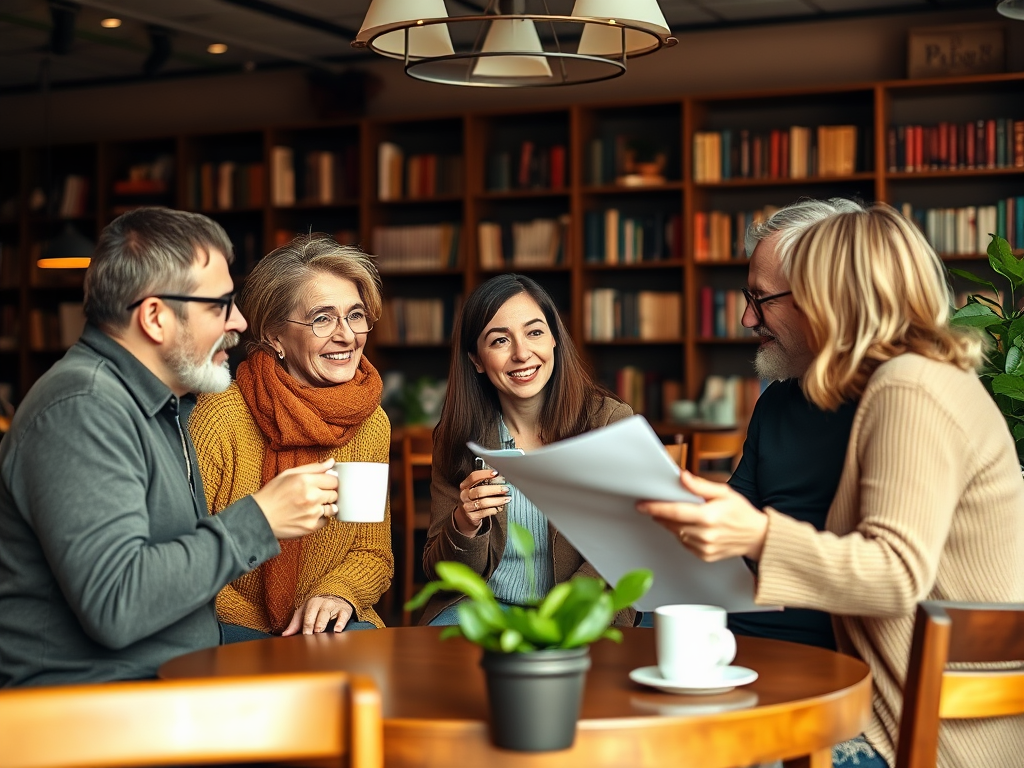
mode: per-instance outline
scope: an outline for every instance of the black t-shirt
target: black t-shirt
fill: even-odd
[[[807,401],[796,379],[772,383],[758,399],[750,422],[741,461],[728,483],[758,508],[769,506],[798,520],[807,522],[822,530],[840,479],[856,405],[848,402],[834,412],[823,411]],[[730,614],[728,627],[738,634],[784,640],[836,649],[830,616],[826,613],[805,609],[786,609],[780,612]]]

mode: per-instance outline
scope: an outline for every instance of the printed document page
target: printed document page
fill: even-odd
[[[679,470],[646,420],[637,415],[517,457],[469,443],[470,451],[484,459],[535,504],[607,582],[614,584],[624,573],[643,566],[654,571],[653,587],[635,606],[642,611],[651,611],[661,605],[681,603],[718,605],[731,612],[773,610],[753,603],[754,577],[740,557],[707,564],[685,549],[671,532],[635,510],[638,499],[703,502],[680,486]]]

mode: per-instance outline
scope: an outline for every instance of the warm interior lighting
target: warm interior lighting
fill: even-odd
[[[103,28],[114,29],[120,27],[122,23],[122,20],[117,18],[104,18],[100,23]]]
[[[95,244],[79,232],[71,222],[66,222],[62,231],[47,244],[36,263],[39,268],[48,269],[79,269],[88,267],[95,248]]]
[[[444,84],[491,87],[520,87],[566,85],[609,79],[625,73],[627,59],[676,44],[656,0],[576,0],[571,16],[548,13],[544,0],[488,0],[482,14],[449,16],[443,0],[373,0],[353,45],[404,61],[406,73],[417,79]]]
[[[1013,19],[1024,20],[1024,0],[1002,0],[997,6],[997,10],[1000,14]]]
[[[88,268],[91,262],[91,258],[73,257],[58,257],[54,258],[41,258],[37,260],[37,267],[45,269],[81,269]]]
[[[221,43],[211,43],[207,49],[208,53],[213,54],[222,54],[227,52],[228,48],[227,44]]]

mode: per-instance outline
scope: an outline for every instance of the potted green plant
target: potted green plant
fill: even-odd
[[[1024,467],[1024,309],[1018,308],[1018,292],[1024,285],[1024,262],[1014,254],[1006,239],[993,234],[987,250],[989,264],[994,271],[1008,280],[1009,291],[1000,292],[994,283],[965,270],[949,268],[951,274],[987,288],[992,294],[970,294],[964,306],[956,310],[951,319],[951,325],[983,329],[991,340],[979,376],[1001,410],[1015,442],[1019,461]]]
[[[590,667],[589,644],[601,638],[621,642],[621,632],[610,625],[617,612],[630,606],[647,592],[653,581],[652,571],[641,569],[625,574],[610,591],[601,579],[579,576],[555,586],[542,600],[535,597],[529,607],[501,607],[487,583],[464,563],[442,562],[435,565],[439,579],[429,583],[405,606],[408,611],[418,609],[437,591],[459,592],[467,598],[458,603],[459,625],[447,627],[441,634],[442,639],[461,636],[485,649],[481,662],[487,682],[492,739],[497,747],[523,751],[546,751],[570,748],[574,740],[586,671]],[[526,528],[510,522],[509,540],[523,557],[534,596],[533,569],[534,541]]]

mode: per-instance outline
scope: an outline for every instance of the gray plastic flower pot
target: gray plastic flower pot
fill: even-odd
[[[527,653],[504,654],[485,651],[481,663],[487,682],[492,740],[496,747],[519,751],[550,751],[568,749],[574,741],[586,674],[590,666],[589,649],[585,647],[566,650],[544,650]]]

